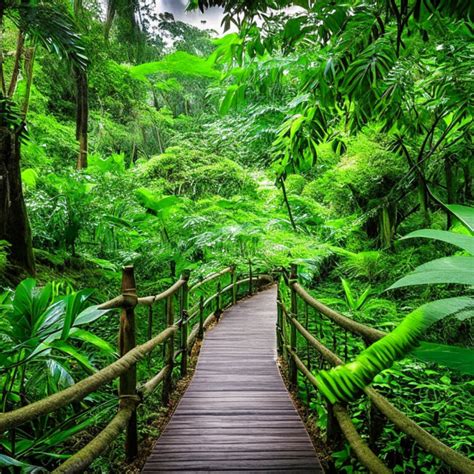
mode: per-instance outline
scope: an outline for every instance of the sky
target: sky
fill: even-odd
[[[158,12],[169,12],[173,14],[176,19],[193,25],[199,28],[216,30],[219,33],[224,33],[221,23],[223,16],[223,9],[221,8],[215,7],[207,9],[204,14],[198,10],[190,12],[185,11],[187,3],[187,0],[157,0],[157,4]],[[300,11],[302,10],[297,7],[290,7],[285,10],[289,13]],[[231,30],[233,30],[233,25],[231,25]]]
[[[213,29],[222,34],[223,30],[221,23],[223,15],[223,10],[220,8],[211,8],[207,10],[205,14],[203,14],[198,10],[191,12],[186,12],[185,9],[187,4],[187,0],[157,0],[158,12],[169,12],[173,14],[176,19],[200,28]]]

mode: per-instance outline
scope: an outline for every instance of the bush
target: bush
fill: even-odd
[[[328,171],[306,188],[306,192],[311,194],[316,199],[322,199],[324,203],[330,204],[336,212],[352,213],[358,210],[365,212],[372,208],[384,198],[398,181],[406,169],[406,165],[402,158],[396,154],[386,150],[381,143],[374,140],[363,134],[359,135],[349,142],[347,151],[337,166]]]
[[[151,179],[153,186],[163,189],[164,194],[177,194],[184,195],[194,198],[198,198],[215,194],[225,197],[230,197],[238,193],[254,193],[256,189],[255,183],[243,168],[231,160],[207,153],[201,150],[174,146],[168,148],[165,153],[154,157],[142,165],[139,174],[146,179],[148,186]]]

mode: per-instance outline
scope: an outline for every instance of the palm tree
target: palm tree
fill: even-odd
[[[10,245],[9,261],[14,268],[33,274],[35,270],[31,234],[22,188],[20,161],[21,155],[21,141],[25,138],[29,100],[33,76],[33,67],[36,48],[40,46],[53,53],[72,62],[74,66],[84,69],[87,61],[81,44],[80,37],[76,34],[73,20],[65,8],[63,3],[52,0],[9,0],[0,2],[0,240],[7,241]],[[3,67],[4,49],[2,34],[6,16],[10,19],[18,31],[17,47],[12,72],[8,81]],[[19,71],[23,67],[26,84],[25,93],[19,104],[14,100]]]

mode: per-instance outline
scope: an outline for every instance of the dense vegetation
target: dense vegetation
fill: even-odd
[[[8,0],[0,4],[0,398],[2,411],[9,411],[63,389],[116,358],[116,315],[90,305],[118,294],[121,266],[133,263],[141,295],[163,290],[184,270],[191,270],[192,279],[234,263],[242,267],[251,261],[257,271],[272,271],[298,263],[300,281],[319,299],[354,319],[388,332],[402,322],[385,345],[373,346],[344,368],[356,387],[373,381],[400,409],[449,446],[469,456],[474,424],[469,416],[474,362],[472,325],[473,245],[472,135],[473,59],[471,3],[466,1],[268,1],[194,0],[188,8],[224,7],[224,24],[233,31],[221,35],[183,23],[167,13],[157,14],[154,1],[97,0]],[[0,466],[25,470],[51,469],[91,438],[115,408],[114,386],[13,432],[12,436],[0,433]],[[396,472],[450,472],[444,466],[388,425],[375,449]],[[301,382],[299,392],[322,436],[326,414],[322,399]],[[342,472],[364,472],[347,447],[333,453],[334,466]],[[94,464],[90,472],[117,472],[122,450],[112,450]],[[368,417],[369,407],[362,401],[352,415],[358,427]],[[159,410],[158,398],[139,416],[150,422]],[[357,396],[328,389],[326,395],[334,400]],[[146,339],[146,328],[138,317],[138,340]],[[410,356],[391,365],[422,340],[426,341]],[[364,349],[355,343],[348,352],[352,360]],[[308,325],[316,334],[322,330],[315,316]],[[156,373],[145,364],[138,369],[143,375]],[[157,436],[151,424],[140,436]],[[319,371],[322,386],[324,377],[338,377]]]

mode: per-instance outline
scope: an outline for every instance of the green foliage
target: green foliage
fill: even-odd
[[[331,403],[352,400],[356,394],[371,382],[374,377],[381,371],[390,367],[396,359],[401,358],[415,346],[423,332],[436,322],[446,317],[467,309],[472,310],[474,306],[472,298],[465,297],[449,298],[424,304],[408,315],[398,327],[388,335],[373,344],[348,364],[342,365],[328,371],[319,371],[316,377],[319,388]]]
[[[422,334],[434,323],[450,315],[459,314],[463,319],[472,315],[474,308],[474,299],[468,296],[443,299],[424,304],[409,314],[396,329],[361,353],[354,361],[327,371],[320,371],[317,375],[318,388],[322,391],[331,403],[351,400],[361,390],[370,383],[377,373],[390,367],[394,361],[402,357],[417,345]],[[467,257],[447,257],[429,262],[419,267],[411,274],[399,280],[388,289],[393,289],[412,285],[436,283],[446,283],[473,284],[472,266],[473,256]],[[464,367],[463,362],[456,362],[456,356],[463,359],[467,353],[472,360],[472,351],[454,349],[446,354],[442,347],[438,346],[441,351],[438,355],[438,360],[442,363],[451,367]],[[422,359],[425,355],[428,361],[436,360],[436,355],[433,355],[434,346],[426,346],[415,354]],[[465,215],[471,216],[473,210],[460,206],[460,211]],[[458,242],[457,235],[453,234],[454,238],[447,238],[452,243]],[[430,236],[430,232],[420,231],[422,237]],[[353,305],[357,304],[352,296],[348,301]],[[351,293],[345,284],[346,295]],[[435,234],[435,238],[439,238],[439,234]],[[465,241],[460,243],[464,247]],[[466,238],[473,240],[472,236]],[[447,236],[443,235],[445,241]]]
[[[214,79],[219,77],[220,73],[213,68],[212,62],[182,51],[178,51],[168,55],[160,61],[147,63],[132,67],[129,73],[135,78],[141,79],[151,75],[160,74],[175,76],[190,76]]]
[[[152,158],[141,167],[140,173],[147,181],[151,180],[157,186],[161,188],[167,193],[180,194],[191,197],[195,199],[215,194],[228,198],[240,193],[251,195],[255,192],[255,186],[247,172],[239,165],[228,159],[207,153],[203,150],[175,146],[168,148],[164,154]]]

